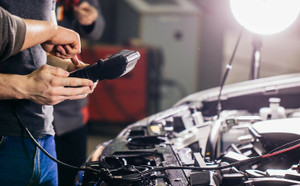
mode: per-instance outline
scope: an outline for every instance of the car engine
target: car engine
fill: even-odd
[[[129,125],[114,139],[98,145],[82,167],[86,169],[78,172],[76,180],[76,185],[127,185],[138,186],[142,185],[165,186],[173,186],[226,185],[300,185],[300,95],[300,73],[280,76],[265,78],[238,83],[225,86],[219,101],[218,99],[219,87],[193,94],[181,100],[169,109],[153,115]],[[222,109],[220,113],[217,112],[218,101],[222,104]]]

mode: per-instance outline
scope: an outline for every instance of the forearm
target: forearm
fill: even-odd
[[[25,76],[18,75],[12,74],[0,74],[0,98],[1,100],[6,99],[25,99],[26,97],[24,89],[25,81],[24,83],[25,77]]]
[[[22,50],[23,50],[32,46],[34,46],[38,44],[43,43],[51,39],[56,33],[58,28],[57,25],[46,21],[42,21],[34,20],[24,19],[24,21],[26,25],[26,35],[24,43],[21,49]]]
[[[80,40],[79,35],[75,32],[71,30],[61,27],[57,26],[54,11],[52,13],[50,22],[44,21],[25,19],[12,15],[1,7],[0,8],[0,61],[3,61],[9,57],[16,54],[21,51],[31,47],[39,44],[43,44],[43,48],[48,52],[50,52],[63,58],[71,58],[80,52]],[[61,47],[63,46],[67,48],[67,49]]]

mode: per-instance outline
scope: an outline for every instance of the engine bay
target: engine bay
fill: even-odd
[[[114,139],[98,145],[95,150],[89,157],[83,167],[97,170],[99,172],[83,170],[78,172],[76,185],[130,185],[137,186],[141,185],[176,186],[189,185],[193,186],[206,185],[300,185],[300,179],[300,98],[300,74],[287,75],[248,81],[225,86],[221,97],[222,111],[218,115],[217,110],[218,87],[193,94],[181,100],[171,108],[153,115],[129,125]]]

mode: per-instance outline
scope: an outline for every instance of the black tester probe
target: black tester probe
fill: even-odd
[[[100,59],[95,63],[93,64],[77,70],[73,72],[69,75],[69,77],[73,77],[84,78],[92,80],[93,82],[100,81],[106,79],[115,79],[120,77],[126,74],[132,70],[135,66],[137,62],[137,61],[140,57],[140,52],[125,49],[118,52],[114,54],[108,58],[104,60],[100,60]]]

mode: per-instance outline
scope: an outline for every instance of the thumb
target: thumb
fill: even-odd
[[[79,66],[79,62],[77,56],[75,56],[71,58],[72,63],[77,66],[78,64]]]

